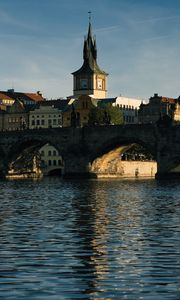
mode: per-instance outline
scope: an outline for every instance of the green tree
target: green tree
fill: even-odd
[[[89,125],[106,125],[111,124],[115,125],[122,124],[123,122],[123,116],[121,111],[116,107],[114,107],[110,104],[104,104],[102,105],[100,104],[96,107],[92,108],[89,114]]]

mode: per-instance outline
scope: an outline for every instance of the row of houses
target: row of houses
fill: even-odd
[[[173,98],[163,97],[156,94],[150,98],[148,103],[142,100],[118,96],[120,97],[97,99],[88,95],[82,95],[76,98],[72,98],[52,100],[46,100],[39,92],[35,93],[17,93],[14,91],[9,92],[0,91],[0,131],[6,131],[30,129],[47,128],[69,127],[72,126],[72,114],[74,113],[78,119],[77,126],[86,126],[89,120],[89,114],[92,108],[101,105],[111,105],[116,107],[123,113],[124,124],[150,123],[154,123],[167,114],[174,122],[180,122],[180,98],[175,99]]]
[[[94,97],[87,95],[82,95],[78,97],[64,99],[50,100],[46,100],[39,92],[35,93],[19,93],[12,90],[7,92],[3,91],[0,91],[0,131],[6,131],[42,128],[48,128],[67,127],[72,126],[72,112],[75,112],[79,117],[79,121],[78,126],[83,126],[88,123],[90,110],[100,104],[104,105],[109,104],[118,107],[122,111],[124,118],[124,123],[138,123],[138,109],[142,101],[136,99],[121,97],[101,99],[95,99]]]

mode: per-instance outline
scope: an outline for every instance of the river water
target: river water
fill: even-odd
[[[56,178],[46,178],[40,181],[21,181],[1,182],[0,193],[0,299],[5,300],[16,299],[34,300],[89,299],[94,300],[129,299],[133,300],[142,299],[153,300],[180,299],[180,182],[176,181],[171,182],[150,180],[81,180],[67,181]]]

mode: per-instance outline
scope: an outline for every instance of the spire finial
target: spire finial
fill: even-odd
[[[88,12],[89,16],[89,23],[91,23],[91,16],[92,12],[90,11]]]

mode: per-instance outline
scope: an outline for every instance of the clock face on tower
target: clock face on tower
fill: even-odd
[[[102,89],[102,79],[100,78],[98,79],[97,80],[97,87],[98,89]]]
[[[83,89],[87,89],[88,87],[88,80],[86,79],[80,79],[80,87]]]

